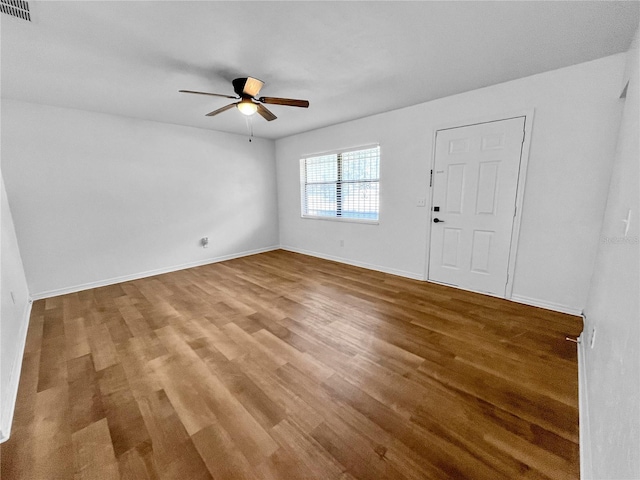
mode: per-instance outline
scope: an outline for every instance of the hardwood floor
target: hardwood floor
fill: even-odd
[[[1,450],[2,479],[408,479],[577,479],[579,474],[576,347],[564,337],[580,334],[581,319],[468,292],[343,265],[283,251],[276,251],[35,302],[31,317],[12,434]]]

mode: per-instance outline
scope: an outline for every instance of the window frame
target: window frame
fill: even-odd
[[[380,163],[382,155],[382,150],[379,144],[371,144],[344,149],[340,149],[311,154],[303,156],[299,161],[300,169],[300,210],[302,219],[332,221],[352,223],[372,224],[376,225],[380,223]],[[343,199],[341,194],[343,184],[359,184],[369,182],[378,184],[378,200],[377,219],[345,217],[337,214],[342,210]],[[373,149],[378,148],[378,171],[377,179],[351,180],[342,180],[342,155],[355,152]],[[305,214],[305,205],[306,201],[305,192],[306,185],[318,185],[323,183],[336,185],[336,216],[329,216]],[[306,163],[308,159],[336,155],[336,167],[337,169],[336,180],[331,182],[307,182],[306,173]]]

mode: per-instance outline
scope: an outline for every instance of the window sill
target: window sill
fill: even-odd
[[[327,217],[315,216],[308,216],[302,215],[301,218],[305,220],[318,220],[339,222],[348,223],[353,223],[375,225],[379,225],[379,220],[372,220],[352,218]]]

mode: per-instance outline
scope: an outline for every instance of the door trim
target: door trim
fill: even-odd
[[[518,176],[515,205],[516,211],[514,218],[511,236],[508,264],[508,276],[505,291],[505,296],[498,298],[512,299],[518,247],[520,235],[521,220],[529,158],[530,146],[534,115],[534,108],[498,115],[491,115],[465,120],[448,122],[434,128],[432,136],[432,147],[430,167],[431,171],[435,169],[436,146],[436,138],[438,131],[449,130],[451,129],[524,117],[524,139],[521,149],[520,164]],[[431,249],[431,215],[433,204],[433,186],[430,185],[428,217],[427,238],[426,245],[425,280],[434,283],[439,283],[429,280],[429,269]],[[486,294],[486,292],[476,292]]]

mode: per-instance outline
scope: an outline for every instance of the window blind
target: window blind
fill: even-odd
[[[306,217],[321,217],[368,220],[377,221],[379,216],[379,182],[380,148],[376,147],[305,158],[301,160],[301,193],[302,215]]]

